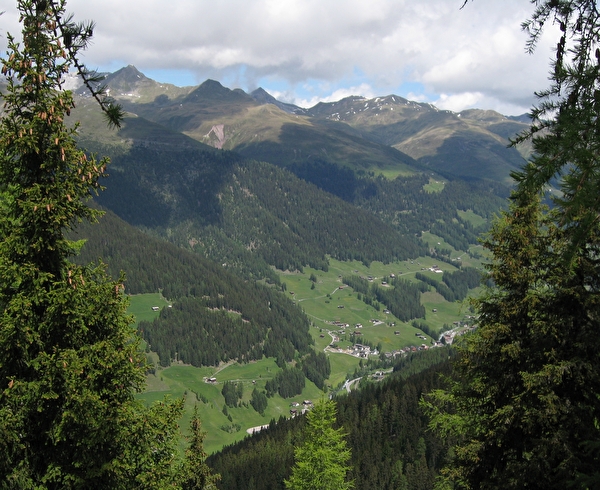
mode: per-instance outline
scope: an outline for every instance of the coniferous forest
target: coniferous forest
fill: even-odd
[[[428,428],[428,419],[418,406],[421,396],[433,389],[443,386],[442,376],[450,373],[451,367],[446,354],[446,361],[428,368],[421,367],[422,371],[405,379],[399,375],[381,384],[367,383],[360,390],[336,399],[338,411],[337,424],[344,429],[352,455],[350,477],[355,479],[356,488],[369,490],[424,489],[432,488],[437,473],[447,460],[447,447]],[[305,423],[305,417],[273,421],[268,431],[263,432],[210,456],[206,462],[223,476],[218,488],[232,490],[271,490],[284,488],[283,481],[289,476],[293,460],[294,447],[301,443],[301,431]]]

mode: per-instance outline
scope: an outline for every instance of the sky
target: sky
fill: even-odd
[[[534,92],[547,88],[549,63],[557,37],[555,27],[550,25],[533,55],[525,52],[526,35],[520,27],[534,9],[530,0],[471,0],[461,9],[463,0],[102,0],[67,0],[67,11],[74,14],[76,20],[93,20],[96,24],[93,41],[83,58],[88,68],[112,72],[131,64],[153,80],[183,86],[198,85],[210,77],[231,89],[240,88],[248,92],[261,87],[280,100],[308,108],[321,101],[330,102],[352,95],[373,97],[393,94],[457,112],[469,108],[492,109],[506,115],[518,115],[527,112],[535,102]],[[3,0],[1,8],[6,12],[0,18],[0,48],[4,52],[7,32],[17,36],[20,32],[15,0]]]

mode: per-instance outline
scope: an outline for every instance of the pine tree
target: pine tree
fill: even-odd
[[[479,316],[479,328],[467,340],[454,367],[454,381],[449,392],[438,392],[433,395],[435,402],[428,405],[434,426],[456,438],[456,458],[447,470],[451,479],[470,488],[564,488],[597,471],[598,455],[588,449],[600,440],[598,428],[600,378],[598,352],[591,340],[600,326],[597,294],[586,287],[585,274],[574,274],[562,257],[571,246],[565,232],[553,223],[550,215],[544,214],[538,200],[532,199],[525,202],[515,199],[510,210],[494,226],[485,244],[495,257],[488,269],[496,285],[477,301]]]
[[[220,475],[213,475],[206,463],[206,459],[207,455],[204,449],[204,439],[206,434],[202,429],[201,422],[198,415],[197,407],[195,407],[193,416],[190,423],[190,431],[191,433],[189,445],[186,451],[184,465],[181,475],[182,487],[187,490],[216,490],[216,484],[220,479]]]
[[[533,126],[515,141],[532,140],[536,154],[514,177],[517,183],[509,211],[498,220],[483,244],[494,254],[488,270],[496,286],[478,299],[479,327],[462,346],[450,389],[434,393],[425,405],[432,417],[432,424],[453,443],[456,458],[446,469],[447,478],[460,488],[596,488],[600,483],[600,360],[594,340],[600,326],[600,203],[598,190],[600,183],[600,136],[598,115],[600,108],[600,17],[595,0],[548,0],[537,2],[535,12],[523,26],[530,34],[529,48],[533,50],[545,24],[555,22],[561,28],[551,75],[552,87],[540,93],[540,105],[532,110]],[[550,210],[540,206],[548,185],[556,185],[561,189]]]
[[[347,474],[350,469],[348,462],[351,456],[350,450],[347,448],[343,428],[335,429],[336,407],[334,402],[329,400],[317,403],[307,416],[307,425],[305,430],[303,443],[294,450],[295,461],[290,478],[284,482],[288,490],[311,490],[317,488],[321,490],[340,490],[354,488],[354,481],[347,481]]]
[[[93,25],[74,25],[65,13],[65,1],[23,0],[17,2],[23,29],[21,44],[8,34],[8,51],[1,70],[9,82],[3,95],[4,109],[0,125],[0,487],[4,488],[160,488],[171,480],[181,403],[163,403],[147,409],[134,400],[134,393],[144,386],[143,360],[122,293],[122,277],[115,282],[107,277],[103,265],[78,266],[70,262],[79,245],[66,239],[64,234],[81,220],[94,220],[99,215],[85,203],[97,191],[108,161],[89,157],[74,144],[77,127],[68,128],[64,121],[74,106],[72,94],[62,89],[61,80],[73,62],[86,75],[75,56],[90,40]],[[120,110],[94,92],[113,125],[119,122]]]

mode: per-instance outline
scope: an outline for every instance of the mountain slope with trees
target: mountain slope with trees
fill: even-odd
[[[424,404],[433,418],[431,426],[452,444],[454,456],[444,470],[444,484],[450,487],[521,489],[598,488],[600,481],[600,359],[595,343],[588,340],[597,334],[600,315],[600,238],[598,189],[600,132],[598,128],[600,53],[600,13],[594,0],[546,1],[535,2],[533,13],[523,25],[529,36],[528,47],[531,51],[550,24],[558,24],[558,44],[551,66],[550,87],[539,93],[539,105],[532,110],[534,125],[519,139],[530,140],[536,153],[530,162],[514,175],[517,185],[511,197],[511,207],[496,221],[484,244],[493,256],[487,268],[495,284],[478,301],[479,326],[461,348],[449,386],[432,394]],[[550,208],[540,205],[549,185],[555,182],[560,191]]]
[[[347,433],[346,442],[351,454],[349,478],[355,480],[356,488],[367,490],[390,490],[414,488],[432,488],[436,473],[446,459],[447,449],[435,435],[427,429],[428,418],[419,408],[419,401],[422,394],[441,386],[440,374],[448,375],[450,371],[450,362],[443,363],[404,380],[399,376],[377,384],[368,383],[359,390],[335,399],[338,412],[334,427]],[[289,479],[294,461],[294,447],[300,446],[304,440],[302,433],[306,426],[305,416],[271,423],[268,430],[255,435],[210,456],[207,462],[212,469],[223,476],[218,488],[230,490],[251,490],[284,489],[284,480]]]
[[[77,260],[83,263],[100,258],[109,263],[108,270],[114,277],[120,277],[120,271],[128,271],[124,290],[130,294],[161,291],[165,297],[176,301],[172,308],[164,309],[154,322],[140,322],[138,328],[151,349],[159,354],[161,365],[167,366],[175,359],[195,366],[214,365],[234,359],[243,362],[259,359],[264,355],[291,361],[297,352],[305,354],[313,342],[308,332],[308,321],[302,311],[276,289],[250,281],[245,281],[225,268],[199,254],[188,251],[160,239],[148,236],[109,212],[95,226],[85,225],[79,227],[73,238],[85,237],[86,241]]]

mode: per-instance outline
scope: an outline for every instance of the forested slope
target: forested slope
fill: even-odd
[[[365,490],[432,489],[436,473],[445,461],[446,450],[434,434],[427,429],[427,421],[418,404],[422,394],[441,386],[441,375],[450,373],[450,363],[447,361],[403,380],[399,375],[380,384],[368,384],[360,390],[336,399],[338,407],[338,424],[348,432],[347,440],[352,452],[352,468],[351,475],[356,481],[356,487]],[[301,442],[301,431],[305,421],[304,416],[272,423],[268,431],[252,436],[209,457],[208,462],[213,469],[221,473],[222,479],[217,487],[223,490],[271,490],[284,488],[283,480],[289,476],[293,460],[293,447]],[[447,357],[448,353],[439,349]]]
[[[172,308],[164,309],[158,319],[151,323],[141,321],[139,328],[142,335],[158,354],[163,365],[169,365],[174,358],[195,365],[212,365],[232,359],[243,361],[262,358],[263,354],[291,361],[297,351],[305,354],[313,341],[308,333],[308,319],[300,309],[275,289],[252,281],[247,281],[202,256],[142,233],[108,212],[97,225],[80,226],[74,238],[86,237],[87,241],[77,259],[83,264],[100,257],[109,262],[109,273],[116,278],[122,270],[127,271],[126,292],[133,294],[161,290],[164,296],[176,301]]]
[[[102,146],[101,151],[112,156],[108,179],[104,183],[106,190],[97,198],[98,202],[132,224],[183,247],[196,249],[218,262],[247,272],[246,276],[265,277],[264,262],[282,269],[300,269],[307,264],[320,269],[327,267],[326,254],[342,260],[355,259],[367,262],[400,260],[425,254],[427,249],[413,236],[404,235],[391,225],[382,221],[367,210],[362,210],[275,166],[265,163],[243,160],[235,153],[207,151],[185,148],[135,145],[127,151]],[[89,142],[87,146],[93,151],[99,146]]]

